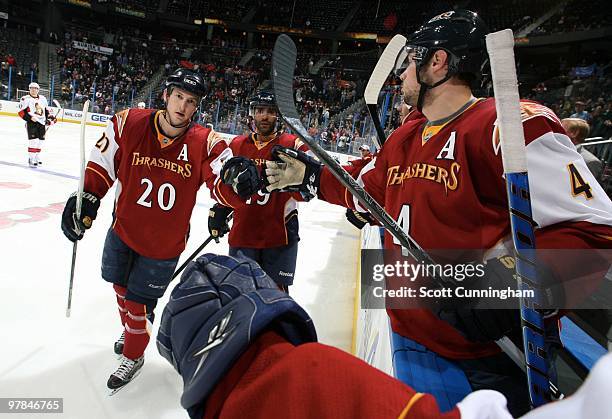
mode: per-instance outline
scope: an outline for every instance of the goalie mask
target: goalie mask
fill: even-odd
[[[406,47],[401,51],[396,60],[395,72],[398,76],[407,68],[411,61],[415,61],[417,82],[421,85],[417,106],[417,110],[421,111],[426,91],[445,82],[454,76],[459,75],[474,88],[482,78],[488,61],[488,56],[486,50],[485,36],[489,31],[486,25],[476,13],[466,10],[458,10],[443,13],[431,19],[424,24],[408,38]],[[441,80],[430,85],[421,80],[421,70],[430,60],[436,50],[444,50],[448,55],[448,71],[446,76]]]

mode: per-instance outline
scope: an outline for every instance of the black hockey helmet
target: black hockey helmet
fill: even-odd
[[[254,96],[249,99],[249,116],[254,117],[255,115],[255,109],[258,107],[269,107],[277,110],[276,100],[275,95],[273,92],[261,90],[256,92]]]
[[[477,81],[481,79],[488,61],[488,55],[486,49],[485,36],[490,32],[487,26],[477,13],[467,10],[456,10],[443,13],[432,18],[408,37],[406,47],[398,58],[396,66],[396,74],[401,74],[408,64],[406,58],[412,53],[416,66],[417,81],[421,84],[421,93],[417,107],[420,112],[425,90],[435,87],[443,83],[455,75],[462,75],[474,88]],[[420,78],[420,70],[431,58],[436,50],[445,50],[448,54],[448,72],[445,78],[432,85],[424,84]]]
[[[198,73],[188,69],[182,68],[178,68],[166,79],[165,88],[169,90],[172,87],[178,87],[195,95],[200,98],[204,97],[206,93],[206,85],[202,76]]]

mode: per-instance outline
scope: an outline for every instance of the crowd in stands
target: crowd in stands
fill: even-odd
[[[57,48],[57,54],[60,64],[61,99],[65,102],[75,103],[82,103],[88,98],[93,99],[91,106],[92,112],[111,114],[117,106],[129,106],[136,92],[143,87],[157,68],[156,54],[172,55],[172,45],[162,45],[161,50],[149,48],[148,40],[150,35],[145,35],[144,39],[119,32],[115,34],[113,42],[98,42],[89,38],[87,34],[76,31],[72,32],[67,31],[62,42]],[[86,49],[78,48],[73,41],[89,43],[114,49],[111,54],[95,53]]]
[[[87,98],[93,98],[92,111],[110,114],[141,100],[151,107],[162,107],[161,95],[164,77],[180,65],[193,69],[204,75],[208,93],[201,105],[200,122],[214,124],[218,129],[236,133],[248,126],[248,100],[258,88],[271,88],[269,77],[272,51],[275,35],[266,33],[253,34],[217,26],[211,31],[186,31],[164,27],[154,32],[140,29],[136,26],[86,22],[80,17],[66,24],[65,32],[51,35],[51,41],[56,43],[60,69],[56,98],[76,107]],[[373,129],[361,100],[365,84],[383,46],[368,40],[335,41],[295,35],[299,53],[294,87],[296,104],[311,132],[329,149],[353,151],[362,143],[370,145]],[[409,33],[426,18],[454,7],[454,3],[444,0],[416,4],[398,0],[353,3],[347,0],[335,3],[319,0],[304,3],[275,0],[237,1],[231,4],[209,0],[171,0],[167,2],[95,0],[100,4],[147,13],[163,12],[192,19],[205,17],[335,32],[341,25],[346,32]],[[574,55],[571,66],[562,59],[556,68],[543,72],[533,65],[525,63],[520,69],[523,94],[549,106],[562,118],[578,115],[589,122],[592,136],[612,136],[610,62],[593,61],[590,56],[577,63]],[[493,30],[509,26],[518,29],[534,22],[546,12],[558,7],[558,12],[532,33],[538,34],[586,30],[612,25],[610,17],[601,11],[607,3],[603,0],[582,1],[571,0],[561,6],[555,0],[545,0],[533,4],[522,0],[503,0],[499,2],[468,0],[462,6],[479,12]],[[0,42],[3,78],[7,67],[20,68],[22,73],[37,74],[36,60],[31,61],[10,49],[10,42]],[[18,37],[26,42],[37,43],[41,35],[31,29]],[[91,52],[73,41],[112,49],[112,53]],[[388,128],[396,124],[397,116],[389,103]],[[11,31],[0,27],[0,39],[14,39]]]
[[[595,0],[585,1],[573,0],[566,3],[556,14],[534,30],[530,35],[544,35],[568,32],[578,32],[591,30],[603,27],[608,27],[612,26],[612,14],[601,12],[610,6],[608,0]]]

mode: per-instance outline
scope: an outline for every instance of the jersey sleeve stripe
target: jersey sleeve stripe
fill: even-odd
[[[420,399],[426,394],[422,393],[415,393],[408,402],[398,417],[398,419],[403,419],[408,417],[407,415],[411,409],[416,403]]]
[[[218,179],[215,184],[214,191],[214,195],[219,199],[216,199],[224,205],[229,207],[234,208],[223,195],[220,188],[221,183],[221,179]]]
[[[102,171],[100,171],[93,167],[93,164],[91,164],[86,167],[86,170],[89,170],[98,175],[103,179],[109,189],[112,186],[113,180],[109,178],[110,177],[104,175]]]

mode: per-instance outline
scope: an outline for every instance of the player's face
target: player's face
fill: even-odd
[[[29,90],[30,95],[34,97],[38,96],[39,92],[39,89],[35,87],[30,87]]]
[[[168,120],[174,125],[179,125],[183,124],[191,119],[197,108],[198,104],[198,97],[180,88],[173,88],[171,93],[167,98],[167,105],[166,107]]]
[[[412,54],[407,57],[407,66],[400,76],[400,80],[402,81],[401,88],[402,94],[406,103],[412,106],[416,106],[418,99],[420,89],[420,85],[417,81],[416,74],[416,64],[413,59],[414,53],[410,53]]]
[[[274,130],[277,118],[277,114],[276,109],[271,107],[264,106],[254,108],[254,119],[257,133],[266,136],[272,134]]]

